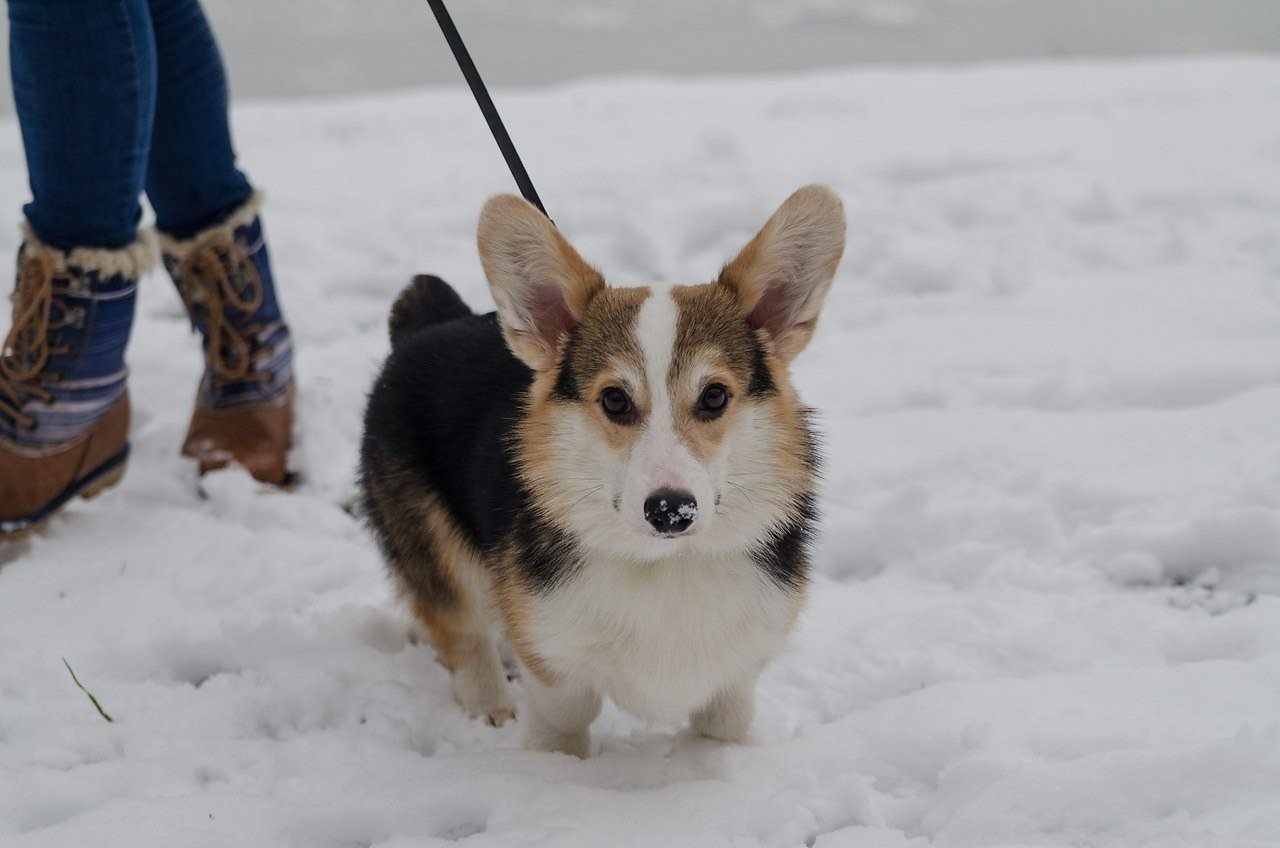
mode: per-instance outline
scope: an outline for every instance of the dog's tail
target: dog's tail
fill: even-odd
[[[399,294],[391,309],[388,326],[392,347],[396,346],[416,329],[474,314],[450,285],[435,275],[417,275]]]

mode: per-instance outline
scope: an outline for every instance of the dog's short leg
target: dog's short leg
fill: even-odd
[[[528,750],[565,753],[584,759],[589,751],[589,727],[601,710],[601,695],[590,688],[567,682],[548,687],[536,679],[533,674],[524,674],[526,697],[522,711],[523,745]]]
[[[727,742],[743,742],[754,717],[756,676],[752,677],[729,686],[719,692],[705,705],[691,715],[691,725],[694,731],[703,736]]]
[[[455,698],[470,717],[483,717],[491,726],[499,726],[515,716],[515,703],[498,650],[483,618],[466,608],[453,610],[425,609],[419,604],[419,618],[426,623],[443,664],[451,670]]]
[[[496,646],[488,634],[467,634],[461,641],[458,661],[453,674],[454,695],[470,717],[484,717],[489,725],[497,727],[516,715],[516,703]]]
[[[427,629],[442,664],[451,672],[455,697],[470,717],[482,717],[496,727],[515,716],[515,703],[492,633],[493,624],[489,613],[491,586],[481,555],[465,538],[446,509],[433,494],[412,489],[384,491],[375,487],[369,491],[369,503],[387,559],[415,616]],[[398,505],[417,502],[420,509],[407,510]]]

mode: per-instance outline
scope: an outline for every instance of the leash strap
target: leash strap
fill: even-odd
[[[539,197],[487,90],[455,25],[442,0],[427,0],[482,113],[522,195],[540,211],[550,219]]]

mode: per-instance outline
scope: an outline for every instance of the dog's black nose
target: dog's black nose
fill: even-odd
[[[654,492],[649,496],[644,505],[645,520],[657,531],[666,534],[675,534],[682,533],[692,525],[698,516],[698,508],[696,500],[691,493],[665,489]]]

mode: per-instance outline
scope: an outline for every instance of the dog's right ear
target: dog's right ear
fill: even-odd
[[[543,214],[522,198],[512,195],[500,195],[488,200],[481,213],[478,229],[479,255],[500,315],[504,336],[513,353],[537,372],[555,367],[564,340],[581,319],[588,303],[605,285],[601,275],[582,258]]]

